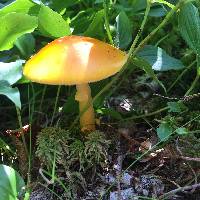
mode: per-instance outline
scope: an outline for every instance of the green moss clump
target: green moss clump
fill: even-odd
[[[66,163],[65,159],[66,155],[69,155],[69,148],[68,144],[71,138],[69,132],[65,130],[58,127],[48,127],[41,130],[37,138],[37,149],[36,154],[45,166],[46,165],[49,169],[52,167],[54,159],[55,159],[56,164],[60,164],[65,165]]]

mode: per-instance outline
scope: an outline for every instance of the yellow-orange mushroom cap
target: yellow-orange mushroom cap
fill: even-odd
[[[54,85],[70,85],[81,84],[98,81],[106,78],[116,73],[120,70],[127,60],[127,54],[116,48],[108,44],[93,38],[78,36],[66,36],[55,40],[47,45],[43,48],[36,54],[27,61],[24,68],[23,73],[27,78],[35,82]]]

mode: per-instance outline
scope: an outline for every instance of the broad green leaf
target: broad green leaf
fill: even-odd
[[[0,51],[7,50],[8,50],[13,47],[13,44],[16,40],[18,38],[23,35],[23,34],[32,32],[37,26],[37,18],[26,14],[20,13],[10,13],[2,17],[0,17],[1,24],[0,29]]]
[[[182,103],[184,102],[168,102],[167,104],[169,108],[169,111],[167,112],[171,112],[178,113],[182,112],[188,108]]]
[[[31,35],[33,34],[27,33],[29,34],[25,34],[23,35],[15,41],[15,45],[19,50],[22,55],[27,58],[31,56],[34,52],[35,48],[35,40],[33,36]]]
[[[126,49],[128,47],[132,40],[132,26],[130,21],[128,17],[124,11],[121,11],[117,17],[116,18],[116,31],[117,31],[116,35],[115,44],[116,46],[122,49]]]
[[[159,138],[161,141],[165,141],[169,138],[172,133],[173,130],[169,123],[163,122],[165,123],[161,123],[159,127],[158,129],[157,127],[157,134]]]
[[[8,166],[1,164],[0,167],[0,195],[1,193],[0,199],[3,200],[16,200],[18,199],[18,195],[23,192],[22,188],[26,186],[25,185],[24,181],[17,171],[16,171],[12,168]]]
[[[41,5],[41,8],[39,12],[38,19],[38,27],[41,34],[48,37],[52,38],[56,38],[64,36],[69,35],[71,34],[69,25],[62,17],[62,16],[48,7],[43,5]]]
[[[95,38],[102,39],[104,36],[104,10],[101,10],[97,12],[94,17],[91,23],[87,29],[84,33],[85,36],[93,37]]]
[[[196,54],[200,55],[200,19],[198,10],[191,2],[187,2],[189,3],[185,3],[180,9],[179,16],[179,28],[182,36],[189,46],[190,48],[194,50]]]
[[[188,130],[186,128],[182,127],[178,128],[174,131],[179,135],[185,135],[189,134]]]
[[[0,81],[6,81],[11,85],[17,82],[22,76],[22,64],[25,62],[22,60],[18,60],[14,62],[6,63],[0,62]]]
[[[14,1],[8,5],[4,7],[1,9],[0,10],[0,17],[7,14],[13,12],[20,13],[31,14],[35,14],[33,13],[38,14],[36,13],[40,11],[39,10],[40,6],[37,5],[30,0],[16,0]]]
[[[163,88],[166,93],[166,89],[162,82],[160,81],[159,80],[153,70],[152,67],[148,62],[141,58],[136,58],[136,56],[133,60],[133,63],[137,66],[142,69],[155,81]]]
[[[184,68],[184,66],[181,61],[170,56],[162,49],[161,48],[150,45],[146,45],[141,51],[137,53],[137,55],[145,60],[151,65],[153,70],[160,71],[177,70]]]
[[[20,93],[19,92],[18,88],[12,88],[10,84],[6,81],[1,81],[0,79],[0,95],[4,95],[8,97],[15,105],[21,109]]]

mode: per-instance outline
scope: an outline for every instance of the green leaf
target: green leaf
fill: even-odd
[[[16,40],[15,45],[19,50],[23,57],[24,56],[26,58],[30,57],[34,52],[35,48],[35,40],[33,36],[31,35],[33,34],[27,33],[29,34],[25,34],[21,36],[21,37]]]
[[[144,0],[133,0],[132,5],[133,10],[132,11],[136,14],[138,14],[138,12],[143,11],[145,10],[147,3],[146,2],[148,1]]]
[[[101,108],[96,110],[98,114],[102,114],[105,115],[110,116],[115,119],[120,120],[122,120],[123,119],[120,113],[115,110],[111,108]]]
[[[13,44],[16,40],[18,38],[23,35],[23,34],[32,32],[37,26],[37,18],[26,14],[18,13],[10,13],[2,17],[0,17],[1,24],[0,29],[0,51],[7,50],[8,50],[13,47]]]
[[[0,80],[0,94],[3,95],[7,96],[17,107],[21,109],[20,93],[19,92],[18,88],[12,88],[10,84],[6,81],[4,81]]]
[[[159,80],[153,70],[150,64],[144,60],[145,59],[135,57],[132,61],[133,61],[134,64],[140,68],[141,68],[155,81],[164,89],[164,90],[166,94],[166,89],[162,82],[160,81]]]
[[[167,13],[167,11],[163,6],[159,5],[155,5],[157,6],[152,6],[149,13],[149,16],[154,17],[161,17],[166,15]]]
[[[89,9],[81,11],[78,14],[71,19],[71,23],[70,24],[73,29],[73,34],[78,34],[82,33],[81,34],[85,32],[89,26],[91,24],[95,14],[94,11],[95,10]]]
[[[163,122],[165,123],[161,123],[159,127],[158,129],[157,127],[157,134],[158,136],[161,141],[167,141],[165,140],[169,139],[170,135],[171,135],[173,130],[169,123]]]
[[[188,135],[189,133],[187,129],[182,127],[180,128],[178,128],[174,131],[179,135]]]
[[[200,55],[200,19],[198,10],[191,2],[187,2],[189,3],[185,3],[180,9],[179,16],[179,28],[182,36],[189,46],[190,48],[194,50],[196,54]]]
[[[80,1],[78,0],[52,0],[52,4],[51,7],[56,10],[61,10],[65,8],[67,8],[77,3],[78,2]]]
[[[14,62],[6,63],[0,62],[0,81],[6,81],[11,85],[17,82],[22,76],[22,64],[25,62],[22,60],[18,60]]]
[[[41,34],[48,37],[53,38],[57,38],[71,34],[69,25],[62,17],[62,16],[48,7],[43,5],[41,5],[41,8],[38,17],[38,27]]]
[[[15,1],[9,4],[1,9],[0,10],[0,17],[7,14],[12,12],[28,14],[38,14],[36,13],[40,11],[39,10],[40,6],[37,5],[30,0],[15,0]]]
[[[12,168],[8,166],[1,164],[0,167],[0,192],[1,196],[0,198],[3,200],[16,200],[19,194],[22,193],[22,190],[25,185],[24,181],[17,171],[16,171]]]
[[[142,50],[137,53],[137,55],[145,60],[151,65],[153,70],[160,71],[177,70],[184,68],[184,66],[181,61],[170,56],[162,49],[161,48],[150,45],[146,45]]]
[[[115,42],[116,46],[122,49],[126,49],[130,44],[132,40],[132,26],[130,21],[128,17],[124,11],[121,11],[117,17],[116,18],[116,30],[117,30]]]
[[[178,113],[182,112],[188,108],[182,103],[184,102],[168,102],[167,104],[169,108],[169,111],[167,112],[171,112]]]
[[[78,103],[75,99],[75,92],[76,91],[72,92],[72,94],[68,97],[66,102],[63,107],[63,112],[67,114],[71,114],[73,113],[78,114],[79,112],[79,108]]]
[[[84,33],[85,37],[86,36],[92,37],[100,39],[104,38],[104,10],[101,10],[97,12],[94,17],[91,23],[87,29]]]
[[[170,8],[173,9],[175,6],[172,4],[164,0],[154,0],[154,4],[156,2],[161,4],[166,5]]]

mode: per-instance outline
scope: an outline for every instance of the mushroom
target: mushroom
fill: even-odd
[[[98,81],[106,78],[118,72],[123,66],[127,60],[127,54],[116,48],[108,44],[93,38],[73,35],[75,36],[66,36],[55,40],[48,44],[44,47],[36,54],[29,59],[26,63],[24,68],[23,73],[29,80],[35,82],[53,85],[76,85],[77,92],[75,98],[79,103],[79,109],[81,114],[80,119],[80,125],[83,130],[87,130],[91,131],[95,130],[95,119],[93,106],[92,104],[91,91],[88,83]]]

